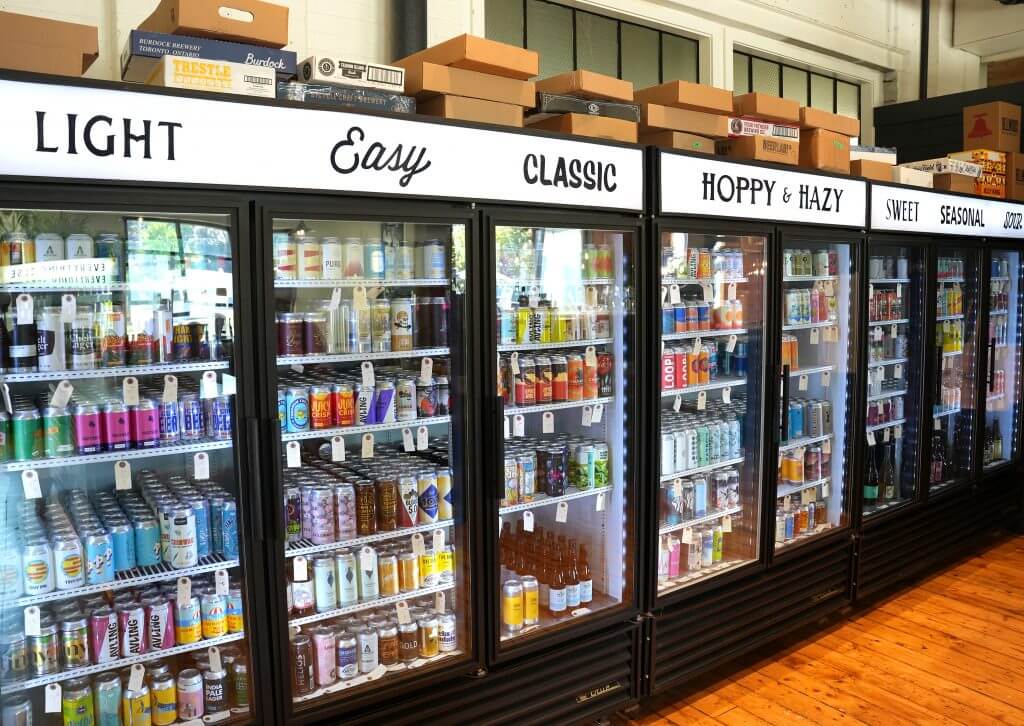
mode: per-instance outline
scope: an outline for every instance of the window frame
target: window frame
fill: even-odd
[[[785,87],[783,68],[803,71],[807,74],[806,83],[806,90],[807,106],[812,103],[812,77],[817,76],[831,81],[832,89],[832,113],[838,113],[838,84],[843,83],[855,87],[857,91],[857,116],[858,120],[862,119],[862,96],[863,90],[861,84],[841,80],[835,76],[831,75],[806,67],[802,67],[766,58],[745,51],[733,49],[734,64],[736,55],[744,56],[747,60],[747,89],[753,89],[753,75],[754,59],[773,64],[779,67],[778,82],[778,96],[782,99]]]

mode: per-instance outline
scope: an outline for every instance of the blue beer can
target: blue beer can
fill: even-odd
[[[233,420],[231,396],[218,396],[208,401],[209,409],[207,424],[207,437],[216,440],[231,440],[233,430]]]
[[[222,553],[225,558],[231,560],[239,559],[237,505],[233,498],[225,498],[223,504],[221,520],[222,538]]]
[[[278,415],[280,426],[282,432],[286,431],[287,406],[285,389],[282,387],[277,388],[277,403]]]
[[[85,551],[86,563],[85,581],[87,585],[94,585],[112,582],[115,577],[113,546],[113,538],[107,530],[101,527],[85,530],[81,535]]]
[[[150,516],[137,518],[133,522],[136,563],[138,567],[150,567],[160,564],[162,559],[161,554],[160,527],[156,519]]]
[[[661,331],[663,335],[667,334],[671,334],[675,332],[674,308],[671,303],[664,303],[662,308],[661,325]]]
[[[187,500],[193,511],[195,520],[196,530],[197,553],[200,558],[211,555],[211,541],[209,507],[207,500],[201,496],[191,496]]]
[[[309,430],[309,399],[308,390],[303,387],[289,387],[286,391],[286,412],[285,431],[291,433]]]
[[[107,527],[112,537],[114,568],[116,572],[121,572],[135,568],[136,564],[136,556],[134,531],[131,525],[126,522],[119,522]]]
[[[162,402],[159,405],[159,416],[160,434],[161,442],[166,443],[174,443],[179,441],[181,437],[181,429],[179,413],[178,401]]]
[[[188,394],[180,398],[179,407],[179,413],[181,433],[181,440],[192,441],[200,439],[204,437],[203,412],[202,403],[196,394]]]
[[[223,554],[223,533],[222,520],[225,498],[218,494],[214,494],[208,497],[209,507],[209,515],[211,546],[212,553]]]

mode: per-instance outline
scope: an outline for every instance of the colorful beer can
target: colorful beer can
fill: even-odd
[[[207,592],[201,596],[201,625],[202,637],[206,639],[217,638],[227,634],[228,631],[226,597],[215,592]]]
[[[184,645],[199,642],[202,637],[202,612],[200,598],[194,595],[189,600],[182,602],[176,602],[175,609],[175,639],[177,644]]]

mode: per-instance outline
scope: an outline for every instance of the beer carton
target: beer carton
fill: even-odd
[[[637,123],[620,119],[573,113],[567,113],[561,115],[527,119],[527,125],[533,128],[561,132],[574,135],[614,140],[632,143],[637,142]]]
[[[418,113],[450,119],[481,122],[508,126],[519,127],[523,126],[523,107],[517,105],[450,95],[438,95],[418,104]]]
[[[404,93],[405,70],[399,67],[342,59],[332,56],[310,56],[298,66],[298,80],[308,83],[332,83],[349,86],[375,88],[396,93]]]
[[[271,98],[275,97],[276,71],[272,68],[220,61],[214,61],[165,55],[160,60],[147,80],[147,85],[152,85],[191,90],[206,91]]]
[[[804,168],[831,171],[839,173],[848,174],[850,170],[849,137],[826,129],[817,128],[804,133],[800,141],[800,166]]]
[[[792,140],[766,136],[744,136],[717,141],[715,146],[717,154],[740,160],[772,161],[777,163],[796,166],[799,160],[799,143]]]
[[[1001,101],[997,101],[963,108],[963,150],[990,149],[1006,152],[1021,152],[1021,139],[1020,135],[1021,113],[1020,106]]]
[[[710,155],[715,153],[714,140],[704,137],[689,133],[665,130],[666,131],[650,131],[639,134],[639,142],[646,145],[650,145],[679,150],[691,151]]]

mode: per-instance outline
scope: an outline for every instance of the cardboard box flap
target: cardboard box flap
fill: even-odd
[[[631,82],[581,69],[536,81],[536,89],[540,92],[598,100],[619,101],[629,103],[633,101],[633,86]]]
[[[651,103],[644,103],[641,107],[641,115],[642,131],[655,130],[669,130],[685,132],[713,138],[725,138],[729,136],[729,118],[723,115],[711,114],[704,112],[682,109]]]
[[[450,119],[471,121],[518,127],[523,126],[523,107],[516,105],[451,95],[440,95],[418,104],[418,113]]]
[[[539,74],[539,54],[535,51],[467,34],[463,34],[395,61],[394,64],[408,68],[408,64],[428,62],[522,80],[528,80]]]
[[[174,34],[216,38],[246,42],[280,48],[288,44],[288,7],[260,0],[161,0],[154,12],[137,27],[141,30]]]
[[[748,93],[733,98],[733,110],[738,115],[796,124],[800,122],[800,107],[799,102],[762,93]]]
[[[635,143],[637,139],[637,123],[625,120],[582,114],[569,113],[538,119],[528,119],[528,127],[594,138],[600,138]]]
[[[633,98],[639,103],[652,103],[690,110],[721,114],[733,114],[733,93],[727,90],[685,81],[677,80],[637,90]]]
[[[33,16],[0,11],[0,67],[12,69],[74,76],[84,74],[98,57],[98,30],[95,26],[59,21]]]
[[[535,102],[535,82],[494,76],[476,71],[426,62],[418,62],[401,65],[405,70],[405,92],[420,99],[446,94],[514,104],[525,107],[532,107]]]
[[[820,128],[850,137],[860,136],[860,123],[859,119],[832,113],[811,107],[800,107],[800,128]]]

